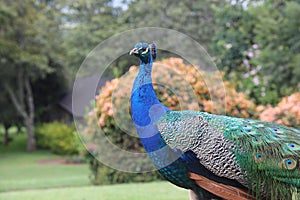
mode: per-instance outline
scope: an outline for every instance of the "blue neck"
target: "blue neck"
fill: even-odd
[[[134,82],[132,90],[132,97],[134,93],[140,90],[147,85],[149,85],[148,92],[151,92],[147,94],[142,94],[144,97],[144,95],[149,97],[150,98],[155,99],[159,102],[155,94],[152,83],[152,75],[151,77],[152,71],[152,61],[151,59],[148,63],[144,63],[141,60],[139,73]],[[136,99],[131,99],[131,104],[133,100],[135,100]]]
[[[166,113],[169,109],[162,105],[159,101],[155,93],[152,83],[151,70],[152,72],[152,60],[151,58],[147,64],[141,61],[140,65],[140,69],[139,73],[134,82],[131,97],[131,102],[132,118],[137,131],[140,138],[147,152],[157,150],[165,145],[157,129],[154,124],[162,115]]]

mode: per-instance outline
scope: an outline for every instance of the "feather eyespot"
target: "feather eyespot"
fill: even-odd
[[[293,149],[299,148],[299,145],[298,145],[294,143],[289,143],[288,146],[289,147]]]
[[[262,142],[260,138],[254,137],[253,136],[252,141],[254,144],[260,144]]]
[[[276,132],[278,134],[284,134],[284,131],[282,129],[278,128],[272,128],[272,130]]]
[[[288,147],[294,148],[296,145],[292,143],[288,145],[290,146]]]
[[[264,159],[262,154],[258,153],[256,154],[254,154],[254,160],[257,162],[262,162]]]
[[[291,158],[287,158],[283,160],[283,167],[286,169],[292,170],[296,168],[297,164],[296,160],[295,160]]]
[[[287,143],[286,146],[287,149],[292,151],[296,151],[300,150],[300,148],[298,144],[292,143]]]

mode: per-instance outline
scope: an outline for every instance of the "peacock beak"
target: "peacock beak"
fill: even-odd
[[[129,53],[129,55],[136,54],[138,54],[139,53],[137,48],[133,48]]]

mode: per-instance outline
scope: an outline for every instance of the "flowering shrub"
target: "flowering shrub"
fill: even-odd
[[[283,98],[276,107],[273,107],[269,105],[267,107],[261,106],[257,106],[257,110],[260,114],[259,116],[260,120],[268,122],[272,122],[288,126],[292,126],[295,127],[300,128],[300,92],[291,95]]]
[[[237,92],[228,81],[217,85],[219,77],[222,81],[223,74],[218,75],[199,70],[191,65],[185,64],[182,59],[176,58],[171,58],[154,63],[152,76],[154,87],[158,97],[163,104],[173,110],[199,110],[219,114],[225,114],[237,117],[254,117],[255,104],[246,98],[244,94]],[[133,137],[136,136],[130,114],[130,105],[129,100],[134,79],[137,75],[138,71],[138,67],[132,66],[124,76],[106,83],[106,85],[102,88],[100,93],[96,98],[96,104],[95,109],[88,114],[88,125],[84,132],[92,137],[94,142],[97,141],[97,133],[100,128],[113,144],[117,145],[121,148],[135,152],[144,152],[138,137]],[[93,172],[92,181],[97,184],[121,182],[140,181],[139,174],[132,175],[110,169],[108,170],[106,166],[94,160],[93,156],[89,156],[92,172]],[[154,172],[143,175],[144,180],[151,180],[159,178]],[[144,167],[145,163],[140,162],[141,166],[132,166],[138,168]],[[223,90],[225,85],[226,91],[226,96]],[[125,163],[127,166],[131,163]]]
[[[203,71],[200,71],[191,65],[184,64],[183,60],[179,58],[171,58],[162,61],[154,65],[153,78],[154,88],[161,102],[168,107],[173,110],[187,109],[190,110],[199,110],[212,113],[221,114],[224,109],[219,106],[225,106],[226,114],[231,116],[248,118],[253,116],[255,112],[255,104],[248,100],[244,94],[238,92],[231,86],[229,82],[225,81],[224,85],[226,89],[226,95],[222,95],[223,85],[210,85],[214,88],[208,88],[203,77],[207,75],[209,80],[216,79],[213,75],[207,74]],[[112,120],[113,116],[119,116],[120,113],[129,113],[129,99],[131,91],[131,87],[138,71],[137,66],[132,66],[127,74],[123,77],[119,79],[115,79],[108,83],[102,88],[101,92],[96,98],[96,108],[91,112],[95,112],[98,119],[98,124],[102,127],[108,127],[116,123]],[[218,104],[211,99],[216,99],[220,102],[225,102],[225,104]],[[119,109],[114,111],[114,107]]]

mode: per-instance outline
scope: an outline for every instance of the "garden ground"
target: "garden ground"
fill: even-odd
[[[93,200],[113,200],[117,199],[124,200],[136,200],[141,199],[150,200],[154,199],[167,200],[188,199],[188,192],[173,185],[167,182],[135,183],[101,186],[94,186],[90,184],[88,177],[90,173],[87,164],[70,164],[62,163],[65,158],[51,153],[47,151],[37,151],[33,153],[24,152],[25,147],[26,135],[18,135],[8,147],[0,146],[0,200],[58,200],[62,199],[67,200],[82,200],[86,199]]]

